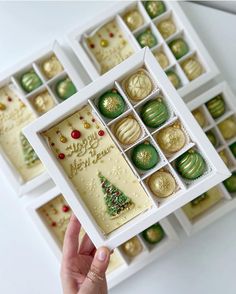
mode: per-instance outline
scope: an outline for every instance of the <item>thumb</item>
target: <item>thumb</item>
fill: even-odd
[[[83,285],[82,285],[79,293],[93,294],[97,293],[106,294],[107,292],[107,286],[105,273],[110,261],[110,253],[109,249],[105,247],[102,247],[97,250],[93,260],[89,271],[85,280],[84,281]]]

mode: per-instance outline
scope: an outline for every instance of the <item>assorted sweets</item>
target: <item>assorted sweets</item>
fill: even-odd
[[[138,1],[134,4],[130,5],[119,13],[111,20],[100,25],[84,33],[80,42],[93,62],[99,73],[101,75],[108,71],[137,51],[137,47],[142,48],[148,46],[176,89],[180,89],[206,72],[194,44],[190,43],[187,32],[175,15],[175,12],[166,1]]]
[[[209,190],[203,194],[199,196],[181,208],[186,215],[190,221],[194,221],[198,217],[205,213],[210,209],[213,207],[223,199],[222,192],[219,185],[218,185]]]
[[[22,133],[22,129],[36,118],[30,108],[25,104],[22,101],[19,97],[13,84],[5,84],[0,90],[0,142],[1,148],[7,158],[14,167],[19,174],[22,181],[26,182],[34,178],[39,175],[44,171],[44,167],[38,158],[32,147],[28,141]]]

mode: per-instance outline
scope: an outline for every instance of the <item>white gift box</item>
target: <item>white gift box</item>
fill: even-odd
[[[129,259],[122,250],[123,249],[117,248],[114,253],[119,257],[120,261],[121,262],[114,267],[107,271],[107,275],[108,287],[109,289],[113,287],[150,263],[173,248],[179,243],[179,239],[177,234],[168,218],[165,218],[159,222],[165,232],[165,236],[159,243],[152,245],[146,243],[141,236],[137,236],[142,246],[142,250],[136,257]],[[31,201],[26,204],[26,208],[33,222],[36,226],[42,237],[47,242],[49,247],[51,251],[56,257],[60,264],[62,256],[62,246],[60,240],[58,240],[55,234],[51,231],[47,221],[38,210],[54,199],[59,196],[63,197],[61,193],[57,187],[55,187],[48,191],[39,197]]]
[[[30,142],[47,169],[49,173],[57,185],[77,217],[79,218],[84,229],[90,236],[96,247],[103,245],[111,248],[115,248],[154,223],[157,222],[213,186],[217,184],[229,176],[228,170],[189,111],[187,107],[171,84],[159,65],[156,61],[149,49],[146,48],[132,56],[121,64],[83,89],[61,105],[59,105],[48,113],[24,129],[24,133]],[[69,179],[42,133],[74,113],[83,106],[89,103],[93,108],[96,116],[105,126],[107,132],[111,134],[110,130],[106,123],[97,111],[93,103],[95,97],[98,97],[108,89],[117,86],[120,92],[131,108],[133,112],[138,111],[139,105],[133,107],[120,86],[119,82],[137,70],[144,67],[148,71],[157,87],[156,92],[145,99],[145,101],[161,93],[165,100],[171,114],[168,122],[164,126],[171,124],[177,120],[180,120],[190,139],[188,143],[178,152],[173,156],[167,159],[157,144],[153,142],[159,153],[162,159],[161,165],[158,165],[158,169],[164,166],[168,168],[171,172],[179,186],[179,190],[164,201],[159,201],[150,192],[145,183],[145,179],[150,173],[141,176],[131,167],[134,171],[141,185],[143,186],[151,200],[152,207],[145,212],[137,216],[107,236],[103,234]],[[187,182],[177,174],[174,168],[175,159],[183,153],[192,148],[196,148],[203,156],[207,164],[206,172],[199,178],[191,182]],[[144,125],[145,130],[150,140],[155,141],[151,135],[157,131],[151,131]],[[130,164],[128,151],[121,151]],[[118,148],[122,149],[119,145]]]
[[[115,19],[119,26],[122,30],[126,39],[132,47],[134,52],[138,52],[141,48],[136,38],[138,34],[147,28],[150,28],[158,41],[157,45],[151,48],[152,52],[163,51],[169,59],[169,65],[165,68],[165,72],[169,70],[173,70],[178,73],[181,80],[182,86],[178,89],[178,93],[183,97],[215,77],[219,74],[217,67],[203,44],[177,1],[164,1],[167,10],[162,14],[153,19],[150,18],[142,2],[143,1],[132,1],[127,4],[127,2],[118,4],[94,18],[88,23],[83,26],[78,27],[68,34],[68,39],[76,55],[83,65],[88,74],[93,81],[101,75],[99,63],[98,63],[88,47],[84,39],[92,35],[100,28],[111,20]],[[194,80],[190,81],[184,72],[181,66],[184,60],[193,56],[197,57],[204,69],[204,73]],[[144,20],[144,24],[132,32],[128,27],[123,19],[124,13],[131,10],[135,7],[141,14]],[[187,42],[190,49],[188,53],[177,61],[168,45],[172,40],[179,37],[183,37]],[[164,39],[158,30],[157,25],[160,21],[171,18],[172,18],[176,26],[176,32],[168,38]]]
[[[236,98],[235,96],[226,82],[222,82],[207,91],[201,95],[197,97],[187,104],[191,112],[196,109],[201,109],[205,116],[207,122],[205,127],[203,129],[205,132],[210,130],[214,130],[219,139],[219,146],[216,147],[217,152],[224,150],[228,159],[230,172],[236,171],[236,160],[229,148],[230,144],[236,141],[236,137],[235,137],[228,141],[224,139],[219,130],[217,125],[228,117],[235,116],[236,112]],[[236,208],[236,197],[235,193],[229,193],[222,182],[216,187],[219,189],[221,196],[221,200],[198,216],[197,215],[196,219],[190,220],[185,213],[182,208],[176,211],[175,214],[187,234],[190,235],[204,228],[218,219],[231,211]],[[215,120],[211,116],[205,104],[218,95],[222,95],[226,105],[226,112],[222,116]]]
[[[34,115],[35,119],[41,115],[33,106],[32,99],[42,92],[47,91],[52,98],[55,106],[56,105],[61,102],[56,95],[53,89],[53,85],[60,79],[67,76],[72,80],[77,90],[83,87],[83,83],[74,68],[69,61],[59,44],[56,41],[23,60],[22,61],[0,75],[0,88],[9,85],[17,97],[22,100],[22,101]],[[24,180],[20,173],[4,152],[3,148],[0,149],[0,161],[1,171],[17,194],[20,196],[27,194],[43,184],[50,180],[49,174],[45,171],[29,180]],[[42,85],[35,90],[29,93],[26,93],[21,86],[19,80],[19,76],[32,68],[42,81]],[[42,72],[40,65],[43,61],[52,56],[55,55],[63,67],[63,71],[51,79],[46,79]]]

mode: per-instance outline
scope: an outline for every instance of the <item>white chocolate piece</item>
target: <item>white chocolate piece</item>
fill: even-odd
[[[137,141],[141,134],[141,128],[137,121],[137,120],[132,117],[127,117],[119,121],[115,126],[115,135],[119,142],[125,145],[129,145]]]

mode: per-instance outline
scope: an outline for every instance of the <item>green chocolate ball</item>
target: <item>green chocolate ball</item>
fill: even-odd
[[[145,4],[145,8],[148,14],[151,18],[154,18],[160,15],[166,11],[165,4],[164,5],[163,1],[146,1]]]
[[[131,157],[132,161],[137,168],[141,170],[148,170],[154,167],[159,161],[159,156],[155,148],[148,142],[144,142],[146,143],[142,143],[134,147],[133,151],[132,149]]]
[[[65,100],[77,92],[77,91],[74,85],[70,79],[69,78],[65,78],[65,79],[58,81],[55,88],[56,92],[56,93],[60,99]]]
[[[231,176],[223,182],[225,187],[226,187],[227,190],[231,193],[235,193],[236,191],[236,172],[233,172]]]
[[[169,46],[176,59],[179,59],[189,52],[189,48],[187,43],[181,38],[174,40],[173,41],[169,43]]]
[[[164,238],[165,234],[165,233],[162,227],[158,224],[155,224],[153,225],[142,232],[142,237],[143,237],[145,241],[151,244],[155,244],[159,242]]]
[[[98,101],[98,106],[99,110],[104,117],[111,119],[113,119],[117,117],[122,114],[125,110],[125,102],[121,95],[116,91],[115,90],[113,91],[109,91],[105,93],[101,96],[100,97]]]
[[[223,97],[220,95],[218,95],[206,103],[206,105],[211,115],[214,119],[218,118],[224,114],[225,112],[225,103]]]
[[[148,29],[144,31],[137,36],[137,40],[140,45],[142,48],[146,46],[148,46],[150,48],[155,47],[153,46],[157,45],[157,40],[156,38],[150,29]]]
[[[141,110],[140,116],[146,126],[153,128],[159,127],[161,125],[167,121],[169,117],[169,114],[168,109],[166,105],[163,101],[161,97],[156,97],[158,98],[149,101],[144,104]]]
[[[166,74],[172,84],[175,88],[176,89],[180,88],[181,86],[181,81],[177,73],[171,70],[170,70],[166,72]]]
[[[42,83],[42,82],[38,75],[32,70],[32,71],[26,73],[21,76],[20,82],[23,89],[28,93],[34,90],[43,84]]]
[[[201,155],[196,151],[191,149],[180,156],[176,161],[176,166],[177,170],[182,177],[186,179],[193,180],[194,180],[202,176],[206,168],[206,164],[205,161]]]
[[[235,142],[229,146],[231,151],[236,159],[236,142]]]
[[[206,131],[206,135],[211,143],[212,143],[213,146],[216,147],[218,143],[217,139],[215,135],[212,131],[208,131],[207,133]]]

